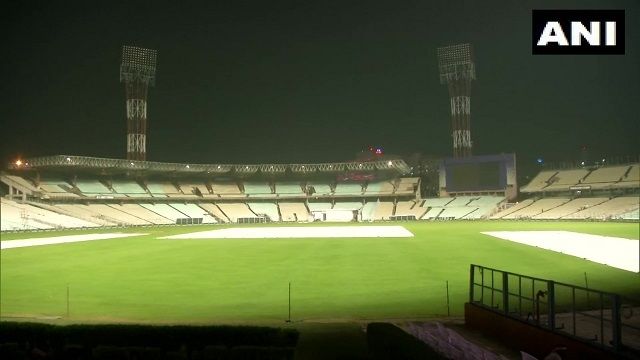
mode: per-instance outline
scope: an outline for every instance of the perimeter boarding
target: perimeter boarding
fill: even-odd
[[[602,359],[637,358],[640,354],[640,301],[622,298],[620,295],[597,290],[509,272],[472,264],[470,270],[469,302],[465,306],[465,321],[466,325],[497,337],[514,347],[518,348],[541,358],[554,346],[564,346],[570,358],[597,358]]]

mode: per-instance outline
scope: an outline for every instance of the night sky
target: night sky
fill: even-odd
[[[124,89],[118,78],[122,44],[158,49],[157,81],[149,96],[148,160],[203,163],[320,162],[349,160],[369,144],[382,146],[387,153],[407,156],[414,153],[451,156],[449,101],[446,87],[439,84],[436,47],[469,41],[474,45],[478,78],[472,89],[472,136],[475,154],[516,152],[519,163],[533,161],[539,156],[552,160],[578,159],[585,144],[591,157],[638,155],[640,125],[640,1],[422,1],[216,1],[187,5],[180,1],[118,2],[20,1],[3,10],[0,115],[2,126],[2,159],[60,154],[124,158],[126,129]],[[531,10],[547,8],[626,9],[626,56],[531,56]]]

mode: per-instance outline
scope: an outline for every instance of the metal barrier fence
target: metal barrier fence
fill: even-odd
[[[587,288],[509,272],[472,264],[470,268],[470,287],[469,301],[505,315],[522,320],[534,325],[565,334],[618,351],[623,347],[640,350],[640,306],[639,302],[623,299],[620,295]]]

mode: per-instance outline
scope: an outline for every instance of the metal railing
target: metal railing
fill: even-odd
[[[496,312],[527,322],[532,325],[563,333],[579,339],[618,351],[623,347],[640,350],[640,304],[634,301],[623,299],[621,295],[509,272],[472,264],[470,268],[470,278],[469,301],[474,304],[482,306]]]

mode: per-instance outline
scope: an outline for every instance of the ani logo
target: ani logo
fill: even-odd
[[[532,51],[533,55],[544,54],[625,54],[625,22],[624,10],[532,10]]]

